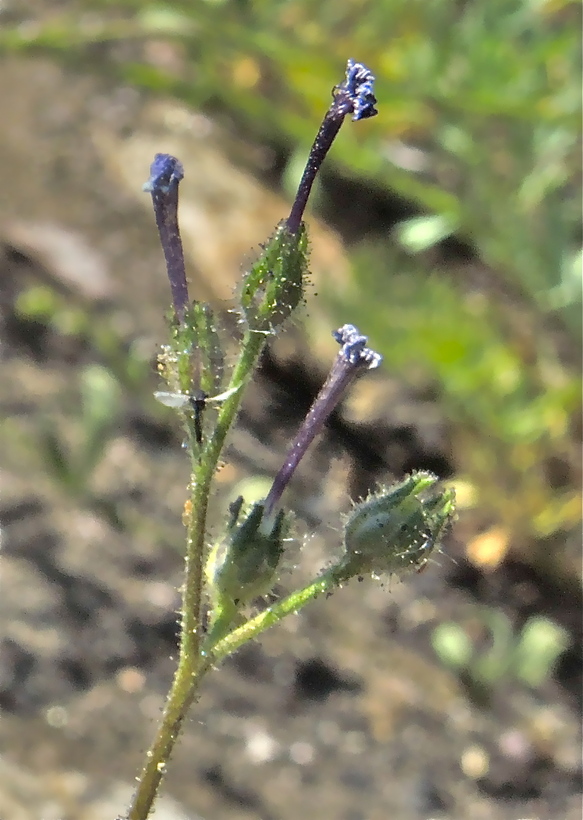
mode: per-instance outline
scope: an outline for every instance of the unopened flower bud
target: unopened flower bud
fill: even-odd
[[[345,556],[340,565],[341,573],[346,578],[361,574],[401,573],[408,570],[418,570],[422,568],[439,542],[454,513],[454,491],[441,488],[436,477],[428,472],[416,472],[389,488],[383,488],[355,507],[345,522],[344,533]]]
[[[285,221],[278,225],[274,234],[263,248],[260,256],[245,276],[241,296],[241,304],[250,328],[259,332],[271,332],[285,321],[299,304],[303,296],[304,281],[307,271],[308,247],[306,231],[303,227],[295,233],[290,232]]]
[[[268,522],[264,521],[264,509],[262,504],[255,504],[242,522],[238,521],[243,499],[238,499],[231,507],[229,526],[226,536],[212,549],[206,564],[205,571],[213,602],[219,609],[232,608],[239,608],[271,590],[276,580],[276,573],[283,550],[284,539],[288,528],[284,512],[280,511],[276,517]]]

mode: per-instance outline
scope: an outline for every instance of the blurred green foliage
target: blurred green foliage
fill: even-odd
[[[415,205],[419,215],[397,226],[392,237],[367,238],[354,250],[354,280],[351,292],[335,302],[332,283],[326,295],[336,320],[359,323],[383,353],[390,368],[415,386],[435,385],[451,425],[453,454],[461,477],[475,490],[474,502],[485,519],[500,522],[516,539],[544,538],[576,527],[580,517],[574,420],[580,408],[579,349],[581,338],[581,67],[580,4],[566,0],[344,0],[290,0],[283,2],[220,0],[155,3],[142,0],[72,2],[34,25],[6,27],[0,35],[3,49],[47,51],[107,71],[152,91],[172,94],[193,105],[228,116],[258,138],[287,143],[292,159],[308,150],[334,84],[340,80],[347,56],[366,62],[376,75],[380,115],[361,129],[344,128],[334,148],[333,159],[340,174],[395,192]],[[476,252],[473,264],[431,271],[426,250],[453,233]],[[148,45],[171,42],[176,59],[161,63]],[[131,43],[125,50],[94,49],[94,45]]]
[[[46,285],[35,285],[23,288],[14,301],[15,315],[21,321],[33,323],[58,337],[68,340],[81,351],[91,351],[97,362],[85,364],[80,354],[80,368],[75,388],[78,392],[74,415],[68,416],[66,421],[45,408],[32,435],[23,429],[9,430],[11,445],[18,441],[24,450],[33,452],[55,483],[70,498],[96,511],[118,530],[125,526],[119,506],[113,498],[96,491],[94,485],[95,474],[110,444],[120,432],[120,420],[129,399],[134,398],[141,408],[147,408],[153,421],[164,418],[164,411],[152,397],[152,365],[137,345],[128,342],[119,332],[114,320],[107,316],[101,316]]]
[[[505,678],[514,678],[532,688],[538,688],[550,679],[559,658],[570,645],[569,633],[546,616],[534,616],[528,619],[518,635],[513,632],[512,624],[503,612],[483,607],[476,609],[463,626],[454,622],[442,622],[432,632],[432,643],[434,650],[444,664],[457,672],[462,678],[476,697],[487,699],[496,685]],[[489,646],[480,650],[475,646],[483,637],[483,633],[487,633]]]

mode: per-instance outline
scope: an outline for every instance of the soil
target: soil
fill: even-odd
[[[185,243],[194,285],[222,311],[237,275],[241,258],[285,215],[286,203],[231,161],[233,140],[206,118],[64,70],[45,60],[5,59],[0,78],[0,175],[4,182],[0,197],[1,493],[2,557],[0,581],[0,820],[111,820],[124,812],[174,668],[183,536],[180,516],[189,472],[175,419],[153,401],[156,348],[165,333],[163,314],[169,298],[147,196],[139,192],[155,150],[172,150],[188,169],[183,198]],[[429,569],[400,582],[357,582],[314,604],[237,653],[209,677],[172,761],[155,816],[159,820],[312,820],[420,820],[425,817],[461,820],[573,820],[581,816],[580,713],[581,588],[551,579],[511,556],[489,574],[469,564],[463,546],[476,523],[463,517]],[[362,394],[360,418],[340,410],[288,491],[305,541],[290,558],[280,587],[310,579],[338,549],[340,513],[375,483],[418,467],[453,476],[448,429],[437,405],[381,373]],[[243,410],[226,465],[217,476],[217,515],[252,478],[272,476],[325,371],[329,343],[316,308],[310,312],[311,352],[296,327],[267,355]],[[532,614],[547,614],[567,630],[570,642],[552,678],[532,690],[509,676],[484,689],[445,668],[432,649],[432,631],[445,620],[473,625],[478,643],[483,637],[474,606],[482,604],[505,614],[517,633]],[[314,277],[348,269],[341,242],[329,228],[314,224]],[[92,452],[91,419],[83,410],[83,382],[93,378],[100,384],[110,419]]]

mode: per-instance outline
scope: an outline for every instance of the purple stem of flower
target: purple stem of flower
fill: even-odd
[[[321,125],[310,152],[287,223],[289,233],[296,234],[299,230],[310,193],[317,173],[341,126],[346,115],[351,113],[353,121],[372,117],[378,113],[375,107],[376,101],[374,94],[374,75],[362,64],[348,59],[345,80],[333,89],[333,101]]]
[[[178,319],[182,324],[189,304],[189,298],[184,259],[183,248],[178,225],[178,186],[184,174],[182,165],[179,160],[167,154],[156,154],[150,168],[150,177],[143,187],[144,191],[151,193],[156,222],[165,259],[175,313]]]
[[[270,517],[291,477],[315,436],[319,433],[341,398],[345,390],[361,371],[377,368],[382,360],[382,356],[366,346],[368,339],[360,333],[355,326],[347,324],[332,333],[334,337],[341,347],[329,374],[306,417],[288,453],[284,463],[276,477],[264,503],[265,516]]]

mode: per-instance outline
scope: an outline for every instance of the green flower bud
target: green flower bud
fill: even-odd
[[[213,547],[206,564],[205,572],[213,604],[220,610],[238,609],[271,590],[276,580],[276,573],[283,550],[283,544],[288,528],[284,512],[280,511],[273,520],[265,521],[263,504],[255,504],[242,522],[238,521],[243,499],[239,498],[231,505],[229,527],[226,537]]]
[[[339,566],[339,574],[346,578],[367,573],[377,574],[388,573],[400,574],[408,570],[420,570],[426,563],[453,517],[455,500],[453,490],[445,490],[439,487],[437,478],[429,472],[416,472],[389,488],[383,488],[355,507],[345,522],[344,531],[345,555]]]
[[[259,332],[270,333],[288,318],[301,301],[303,295],[304,279],[307,272],[308,244],[306,231],[304,225],[295,233],[290,232],[285,221],[278,225],[274,234],[263,248],[260,257],[245,275],[241,295],[241,304],[250,328]]]

